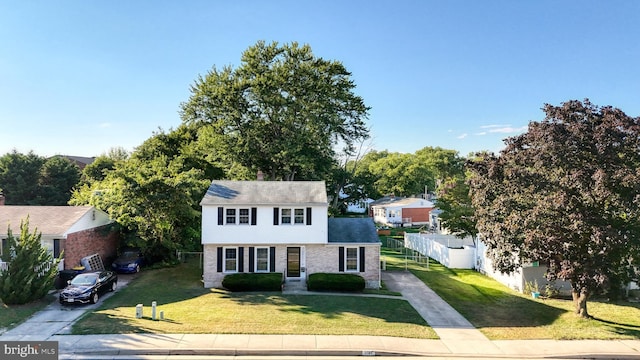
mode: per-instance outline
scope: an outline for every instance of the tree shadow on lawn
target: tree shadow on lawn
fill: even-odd
[[[592,316],[590,320],[594,321],[610,328],[612,332],[617,334],[640,338],[640,315],[637,315],[640,310],[640,304],[628,302],[623,300],[611,301],[600,299],[589,300],[588,305],[591,304],[591,310],[597,305],[606,306],[615,306],[620,308],[620,314],[616,318],[623,318],[623,321],[619,321],[607,319],[597,316]],[[609,314],[605,311],[593,310],[594,313],[600,313]],[[629,312],[629,316],[625,317],[625,312]],[[634,319],[639,321],[632,322],[633,318]]]
[[[295,312],[305,314],[316,314],[327,319],[335,319],[346,313],[350,313],[368,317],[381,319],[389,323],[404,323],[427,326],[426,322],[406,300],[371,297],[345,294],[331,295],[285,295],[278,292],[266,293],[233,293],[229,292],[223,297],[243,305],[272,305],[278,307],[277,311],[286,312]]]
[[[454,270],[441,267],[433,267],[428,270],[414,266],[411,271],[468,320],[477,328],[520,328],[545,326],[568,321],[559,319],[567,314],[571,315],[573,307],[572,300],[552,299],[546,300],[541,298],[537,299],[529,298],[478,273],[470,270]],[[611,333],[633,337],[640,337],[640,324],[626,323],[598,318],[594,318],[587,321],[595,321],[608,328]],[[617,302],[610,305],[623,306],[638,309],[640,304],[632,304],[625,302]],[[599,300],[589,300],[589,304],[597,304]],[[580,326],[576,314],[576,321],[575,325]]]

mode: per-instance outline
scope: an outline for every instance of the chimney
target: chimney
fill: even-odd
[[[0,206],[4,206],[5,204],[5,199],[4,195],[0,192]]]
[[[262,171],[260,169],[257,173],[257,181],[264,181],[264,175]]]

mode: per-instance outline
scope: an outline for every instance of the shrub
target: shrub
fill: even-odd
[[[223,287],[231,291],[281,291],[283,274],[281,273],[237,273],[225,276],[222,282]]]
[[[8,271],[0,271],[0,298],[6,305],[25,304],[43,298],[53,286],[58,271],[56,266],[61,259],[54,259],[41,244],[41,233],[36,230],[29,232],[29,217],[22,221],[20,226],[21,232],[19,238],[14,237],[10,228],[8,228],[7,244],[8,254],[4,254],[9,263]]]
[[[309,276],[307,284],[308,289],[314,291],[346,291],[357,292],[362,291],[365,287],[365,280],[361,276],[354,274],[347,274],[339,273],[341,274],[329,273],[314,273]]]

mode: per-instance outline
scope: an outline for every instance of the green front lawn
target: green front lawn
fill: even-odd
[[[73,334],[120,333],[210,333],[233,334],[336,334],[393,336],[431,339],[438,337],[406,300],[357,296],[311,295],[284,295],[278,292],[252,293],[236,293],[215,289],[204,289],[200,281],[201,271],[197,266],[184,264],[175,268],[167,268],[144,272],[138,278],[103,302],[99,309],[87,314],[73,326]],[[159,311],[164,311],[165,321],[150,320],[152,300],[157,302]],[[135,318],[135,306],[139,303],[144,305],[144,319]]]
[[[23,305],[6,305],[0,301],[0,333],[3,333],[2,329],[8,329],[12,328],[26,320],[36,312],[42,309],[55,300],[52,296],[46,296],[43,299]]]
[[[588,312],[595,318],[587,320],[577,317],[573,312],[573,304],[571,300],[551,299],[533,299],[510,289],[490,278],[472,270],[459,270],[449,269],[433,261],[429,265],[406,262],[399,251],[383,249],[383,257],[387,263],[387,268],[402,270],[406,267],[491,339],[640,339],[640,304],[623,301],[611,302],[593,300],[588,303]]]

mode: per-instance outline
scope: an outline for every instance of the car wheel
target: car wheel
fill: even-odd
[[[135,273],[138,273],[140,270],[140,265],[138,264],[136,264],[135,271]]]
[[[99,296],[97,292],[93,294],[91,298],[91,304],[92,302],[94,304],[98,302]]]
[[[111,286],[110,291],[113,292],[116,290],[117,286],[117,282],[113,281],[115,282],[112,282]]]

